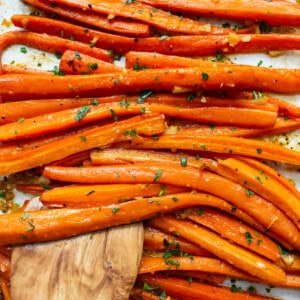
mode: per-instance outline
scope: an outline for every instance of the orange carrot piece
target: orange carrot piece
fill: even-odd
[[[58,0],[57,2],[62,4],[93,11],[107,15],[113,15],[128,18],[146,23],[160,29],[166,30],[172,32],[178,32],[186,34],[211,34],[209,33],[221,34],[229,31],[228,30],[200,22],[170,14],[164,11],[155,9],[153,7],[136,2],[133,2],[129,5],[123,1],[115,0],[96,1],[78,0]]]
[[[205,228],[189,221],[183,221],[170,216],[165,216],[161,218],[152,219],[150,223],[153,226],[168,232],[171,233],[178,233],[182,237],[200,246],[229,263],[233,265],[238,266],[241,270],[245,271],[255,277],[259,278],[265,282],[276,284],[282,284],[286,280],[284,271],[277,266],[271,263],[266,259],[243,248],[235,245],[231,243]]]
[[[5,256],[5,255],[0,252],[0,277],[2,276],[4,278],[8,280],[9,280],[10,276],[10,257]]]
[[[164,252],[169,249],[175,249],[182,253],[186,253],[190,255],[194,255],[207,257],[211,257],[213,255],[202,248],[199,247],[178,237],[173,236],[164,232],[159,231],[150,227],[144,227],[144,239],[143,250],[149,251]]]
[[[159,297],[159,296],[154,295],[150,292],[145,291],[137,288],[133,288],[131,292],[131,296],[130,300],[149,300],[160,300]],[[172,298],[168,296],[166,299],[168,300],[172,300]]]
[[[265,174],[263,170],[258,169],[243,162],[233,158],[229,158],[224,160],[218,160],[218,164],[216,172],[242,185],[246,186],[249,192],[249,198],[254,193],[256,193],[267,199],[284,211],[291,219],[295,221],[297,225],[300,225],[300,198],[298,198],[289,191],[286,187],[281,185],[277,180]]]
[[[168,277],[160,275],[151,275],[146,274],[142,275],[139,275],[137,279],[138,281],[145,282],[152,286],[159,286],[161,291],[166,290],[166,294],[180,299],[187,299],[196,300],[200,299],[211,300],[270,300],[276,300],[270,297],[265,297],[257,295],[251,295],[247,293],[232,293],[229,288],[212,285],[195,281],[189,284],[188,280],[176,277]]]
[[[44,205],[50,207],[64,207],[77,208],[98,207],[116,204],[131,200],[137,197],[152,197],[160,195],[165,195],[186,192],[185,188],[155,184],[146,185],[142,184],[129,185],[123,184],[113,184],[111,185],[85,185],[79,186],[73,185],[50,190],[43,193],[40,198]]]
[[[24,122],[23,118],[25,119],[30,118],[41,115],[78,107],[92,104],[93,99],[87,98],[85,99],[61,99],[31,100],[14,102],[0,103],[0,124],[4,124],[21,120],[18,122]]]
[[[84,24],[89,25],[93,27],[110,31],[125,35],[134,36],[145,37],[150,35],[150,30],[148,25],[123,18],[116,17],[112,19],[108,19],[105,15],[101,15],[90,10],[86,11],[63,5],[56,3],[56,6],[51,5],[51,1],[47,0],[25,0],[26,3],[38,8],[49,13],[53,13],[58,15],[64,18]]]
[[[21,155],[16,158],[11,157],[12,160],[1,161],[0,164],[1,175],[28,169],[52,162],[64,158],[73,154],[97,147],[108,145],[114,142],[126,139],[134,139],[136,134],[147,134],[151,135],[158,134],[165,130],[165,126],[163,116],[159,115],[148,116],[144,115],[129,119],[128,120],[104,126],[97,126],[91,129],[85,130],[73,135],[64,137],[42,145],[39,148],[24,150]],[[124,136],[124,131],[128,132],[128,135]]]
[[[203,281],[206,283],[212,283],[216,285],[220,285],[223,284],[226,279],[226,276],[217,275],[213,274],[207,274],[202,272],[184,271],[186,272],[182,272],[184,276],[193,278],[199,280]],[[177,275],[174,273],[177,271],[170,271],[168,272],[163,272],[165,273],[173,275]]]
[[[299,253],[292,253],[293,257],[293,263],[289,265],[282,261],[281,261],[277,264],[288,273],[290,274],[294,274],[299,275],[300,269],[300,257]]]
[[[95,58],[75,51],[68,50],[64,52],[61,58],[59,68],[62,71],[66,74],[70,75],[87,74],[97,74],[106,73],[119,72],[124,69],[113,64]]]
[[[156,140],[146,138],[135,143],[135,147],[142,149],[172,149],[206,151],[228,154],[249,156],[261,159],[267,159],[282,162],[298,165],[300,160],[300,152],[288,149],[276,144],[259,140],[255,140],[237,137],[227,136],[216,136],[198,135],[193,137],[179,134],[163,134]]]
[[[3,74],[32,74],[49,75],[53,75],[53,73],[48,71],[41,70],[24,67],[17,66],[11,65],[7,65],[5,64],[3,65],[1,70]]]
[[[268,103],[272,103],[273,104],[278,105],[279,109],[279,113],[280,112],[286,116],[294,118],[300,118],[300,107],[299,107],[281,99],[276,98],[268,96],[267,97]]]
[[[82,165],[84,162],[85,161],[89,159],[90,154],[90,150],[86,150],[88,151],[79,152],[72,155],[66,157],[62,159],[54,161],[55,162],[50,163],[50,165],[54,165],[67,166],[73,167]]]
[[[218,175],[208,172],[198,170],[188,166],[186,167],[178,166],[178,164],[154,163],[150,164],[116,165],[109,166],[77,168],[72,168],[53,166],[45,166],[43,176],[56,180],[83,183],[147,183],[156,182],[193,188],[213,194],[230,202],[236,207],[244,211],[255,219],[267,229],[274,233],[281,239],[287,241],[296,248],[300,249],[300,234],[293,222],[288,219],[286,215],[271,203],[256,195],[249,197],[247,195],[247,190],[240,185]],[[264,214],[260,214],[263,209]],[[179,182],[178,178],[182,179]]]
[[[300,9],[298,4],[281,1],[273,1],[247,0],[237,1],[227,0],[217,3],[207,0],[202,1],[192,0],[187,3],[181,0],[177,0],[170,2],[166,0],[141,0],[141,2],[160,8],[166,9],[172,11],[179,11],[202,16],[233,19],[240,20],[244,20],[259,21],[263,20],[272,25],[300,26],[300,19],[299,21]]]
[[[197,212],[193,211],[193,213],[188,215],[188,219],[206,227],[219,234],[224,238],[244,247],[245,248],[263,256],[271,260],[271,261],[278,262],[280,259],[280,253],[279,249],[276,244],[270,239],[263,234],[258,232],[254,229],[233,218],[222,213],[216,210],[205,208],[200,216]]]
[[[2,294],[4,298],[4,300],[11,300],[10,293],[9,280],[5,279],[0,276],[0,288],[2,292]]]
[[[248,34],[233,36],[235,41],[239,41],[236,45],[229,42],[228,36],[222,35],[192,36],[174,36],[166,38],[153,37],[151,38],[141,38],[137,39],[114,35],[94,30],[88,30],[88,34],[84,27],[73,25],[69,23],[52,19],[47,19],[33,16],[15,15],[11,18],[15,26],[25,28],[32,31],[37,32],[60,36],[61,31],[65,32],[64,38],[74,37],[76,41],[80,41],[90,44],[92,40],[94,46],[112,50],[119,53],[125,53],[129,51],[146,51],[172,55],[193,56],[201,56],[214,55],[217,53],[230,53],[253,52],[277,50],[293,50],[300,48],[300,37],[296,34]]]
[[[0,54],[8,47],[15,44],[21,44],[25,45],[45,51],[51,52],[53,53],[57,51],[61,53],[67,50],[72,50],[79,51],[82,53],[110,62],[112,61],[112,57],[109,55],[108,51],[99,48],[91,47],[85,44],[72,40],[68,40],[58,37],[52,36],[45,34],[40,34],[32,32],[18,31],[12,31],[5,33],[0,36]]]
[[[200,256],[184,257],[177,256],[169,258],[146,256],[148,255],[143,255],[142,258],[141,263],[138,274],[153,273],[161,271],[171,270],[186,271],[199,271],[219,275],[223,275],[239,279],[244,279],[249,280],[250,276],[220,259],[203,257]]]
[[[39,196],[46,190],[43,186],[35,184],[17,184],[16,187],[17,190],[24,193],[28,193]]]

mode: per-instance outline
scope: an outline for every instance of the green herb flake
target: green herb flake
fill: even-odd
[[[23,47],[20,48],[20,52],[24,54],[28,53],[27,52],[27,48],[23,46]]]
[[[139,97],[136,101],[139,105],[140,104],[144,103],[145,99],[153,95],[153,91],[145,90],[146,91],[142,91]]]
[[[25,211],[22,217],[21,216],[21,221],[25,221],[29,216],[29,212]]]
[[[29,232],[33,232],[35,228],[35,225],[33,224],[33,220],[27,222],[29,226],[29,229],[28,227],[26,231]]]
[[[85,142],[87,139],[85,136],[80,136],[79,138],[83,141]]]
[[[207,81],[209,79],[209,75],[206,73],[202,72],[201,74],[204,81]]]
[[[62,55],[63,54],[58,51],[56,50],[55,49],[54,54],[57,59],[61,59]]]
[[[172,199],[175,203],[179,201],[180,200],[176,197],[172,197]]]
[[[75,117],[75,120],[78,122],[83,119],[84,116],[90,111],[90,107],[88,106],[85,106],[81,107]]]
[[[110,109],[110,111],[113,117],[114,121],[117,121],[118,119],[118,117],[116,113],[113,109]]]
[[[258,154],[261,154],[262,153],[262,149],[261,148],[257,148],[256,150]]]
[[[22,118],[19,118],[17,122],[20,123],[24,122],[25,118],[24,117],[20,117]]]
[[[186,167],[187,165],[188,159],[185,157],[180,157],[180,162],[182,167]]]
[[[89,191],[86,195],[86,196],[90,196],[91,194],[95,193],[95,190],[93,190]]]
[[[248,197],[253,196],[251,195],[255,195],[255,194],[252,190],[248,189],[246,189],[245,192]]]
[[[200,214],[200,216],[203,215],[204,211],[203,208],[199,208],[197,212],[199,216]]]
[[[81,60],[81,57],[79,52],[77,51],[76,50],[74,54],[75,58],[78,58],[76,59]]]
[[[116,207],[112,209],[112,213],[116,214],[114,213],[117,213],[120,209],[121,208]]]
[[[137,134],[136,130],[132,129],[133,130],[130,130],[129,134],[131,135],[129,136],[136,137],[137,135]]]
[[[154,181],[153,179],[154,182],[158,182],[162,174],[162,170],[159,169],[156,173],[154,177]]]
[[[99,105],[99,101],[98,103],[97,99],[93,99],[91,102],[92,105],[97,106]]]
[[[251,244],[253,241],[254,240],[250,232],[245,232],[244,235],[248,244]]]

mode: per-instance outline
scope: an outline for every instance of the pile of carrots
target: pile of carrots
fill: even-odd
[[[27,202],[19,211],[0,216],[0,289],[5,300],[9,299],[10,258],[13,245],[62,239],[115,226],[144,220],[144,252],[135,286],[131,295],[131,299],[275,299],[257,294],[253,286],[245,291],[233,284],[230,289],[221,285],[227,277],[287,288],[300,288],[300,193],[291,182],[268,165],[266,161],[300,165],[300,152],[260,139],[265,136],[292,132],[300,128],[300,108],[267,94],[271,92],[286,94],[300,93],[300,69],[279,69],[230,64],[225,54],[293,50],[300,50],[300,36],[290,28],[284,33],[277,33],[275,26],[300,26],[300,5],[284,0],[201,1],[163,0],[111,0],[107,1],[85,0],[24,0],[30,5],[45,12],[48,17],[42,17],[37,14],[12,16],[12,23],[27,31],[13,31],[0,35],[0,53],[11,45],[20,44],[60,55],[60,65],[51,72],[3,64],[0,68],[0,176],[34,169],[43,179],[43,184],[18,184],[17,190],[39,196],[46,209],[38,211],[27,211]],[[248,25],[232,27],[228,23],[218,26],[197,20],[189,15],[233,19]],[[126,58],[125,68],[113,64],[114,60],[122,55]]]

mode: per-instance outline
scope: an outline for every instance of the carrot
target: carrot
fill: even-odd
[[[46,190],[43,186],[35,184],[17,184],[16,187],[17,190],[24,193],[30,193],[30,194],[39,196]]]
[[[296,151],[285,148],[279,145],[259,140],[253,140],[244,138],[227,136],[216,136],[198,135],[193,137],[180,134],[163,134],[156,140],[145,138],[134,144],[137,148],[143,149],[147,148],[154,149],[178,149],[183,150],[206,151],[221,153],[227,153],[235,155],[242,155],[259,158],[260,159],[267,159],[282,162],[298,165],[300,160],[300,153]]]
[[[52,52],[52,53],[57,52],[62,53],[67,50],[74,50],[109,62],[112,61],[112,58],[107,51],[99,48],[91,47],[85,44],[72,40],[67,40],[60,37],[51,36],[46,34],[40,34],[31,32],[19,31],[12,31],[5,33],[0,36],[0,54],[8,47],[15,44],[21,44],[35,48],[45,51]]]
[[[228,36],[222,35],[196,36],[182,36],[142,38],[137,39],[114,35],[89,29],[88,31],[83,27],[61,21],[32,16],[16,15],[11,18],[15,26],[25,28],[32,31],[37,32],[60,36],[61,31],[64,31],[64,38],[74,37],[76,41],[79,41],[97,46],[106,49],[110,49],[119,53],[125,53],[132,50],[154,52],[171,55],[194,56],[201,56],[214,55],[217,53],[230,53],[253,52],[277,50],[286,50],[299,49],[300,45],[300,39],[299,35],[294,34],[256,34],[232,35],[230,40]]]
[[[156,182],[193,188],[213,194],[232,203],[236,207],[244,211],[255,219],[267,229],[275,233],[280,238],[299,249],[300,247],[300,234],[295,225],[288,219],[286,215],[271,203],[256,195],[248,197],[247,193],[247,189],[227,179],[212,173],[198,170],[189,166],[183,167],[176,164],[164,163],[152,163],[151,165],[147,164],[142,164],[93,167],[77,168],[70,168],[54,166],[45,166],[43,176],[56,180],[83,183],[147,183]],[[264,214],[260,214],[263,209]]]
[[[138,104],[122,105],[122,103],[107,103],[87,106],[45,114],[37,117],[26,119],[23,118],[21,122],[19,121],[0,126],[0,141],[8,141],[39,136],[45,134],[78,126],[95,121],[111,118],[117,121],[119,117],[124,116],[146,113],[161,113],[169,116],[201,122],[227,123],[241,126],[245,125],[257,127],[263,127],[272,126],[276,120],[277,113],[273,112],[263,111],[255,109],[219,107],[187,108],[179,108],[176,106],[161,104]],[[78,116],[81,116],[83,109],[88,113],[78,121]]]
[[[252,277],[238,269],[223,261],[218,259],[198,256],[183,257],[177,256],[169,257],[165,258],[161,257],[155,257],[144,255],[142,257],[141,263],[138,274],[153,273],[161,271],[169,270],[188,271],[199,271],[214,274],[220,275],[224,275],[230,277],[249,280]]]
[[[259,278],[265,282],[276,284],[282,284],[286,280],[284,271],[264,258],[245,249],[231,243],[201,226],[188,221],[183,221],[170,216],[165,216],[162,218],[158,218],[154,219],[149,223],[153,226],[168,232],[180,234],[180,236],[196,244],[233,265],[237,266],[242,270],[254,276]]]
[[[217,275],[213,274],[207,274],[202,272],[186,271],[181,273],[188,278],[190,277],[190,278],[203,281],[206,283],[212,283],[216,285],[218,285],[223,284],[226,279],[226,276]],[[167,272],[163,272],[168,274],[175,275],[176,271],[169,271]]]
[[[122,18],[115,17],[109,20],[105,15],[101,15],[92,11],[86,11],[63,5],[56,3],[56,6],[50,4],[52,3],[48,0],[25,0],[26,3],[49,13],[53,13],[58,15],[64,18],[94,27],[114,32],[121,34],[132,36],[136,36],[145,37],[150,35],[149,26],[145,24],[136,22]]]
[[[72,155],[66,157],[62,159],[54,161],[55,162],[49,163],[51,164],[49,165],[71,166],[69,167],[80,166],[85,162],[83,161],[85,161],[89,159],[90,154],[90,150],[86,150],[88,151],[79,152]]]
[[[93,11],[107,15],[111,15],[128,18],[146,23],[160,29],[172,32],[178,32],[188,34],[208,34],[212,33],[217,34],[228,32],[228,30],[200,22],[170,14],[167,12],[153,8],[153,7],[136,2],[131,2],[129,5],[123,1],[115,0],[100,1],[74,0],[58,0],[57,2],[65,5]]]
[[[0,277],[2,277],[8,280],[9,280],[10,276],[10,258],[6,256],[0,252]]]
[[[294,118],[300,118],[300,107],[299,107],[281,99],[276,98],[268,96],[267,97],[268,103],[270,103],[278,105],[279,109],[279,112],[285,115],[286,116]]]
[[[53,75],[53,73],[48,71],[34,69],[20,66],[12,65],[7,65],[5,64],[3,65],[1,70],[3,74],[32,74],[49,75]]]
[[[292,253],[293,260],[292,264],[287,265],[286,263],[281,260],[278,264],[281,268],[285,270],[286,273],[299,275],[300,269],[300,257],[299,253]]]
[[[247,187],[249,192],[249,197],[254,193],[256,193],[267,199],[280,208],[293,220],[295,221],[297,225],[300,225],[300,198],[298,198],[289,191],[286,187],[281,185],[277,180],[265,174],[263,170],[258,169],[234,158],[230,158],[225,160],[218,160],[217,173],[227,177],[234,181],[239,183]]]
[[[4,300],[9,300],[11,299],[10,294],[9,281],[4,278],[3,279],[0,275],[0,288],[2,292],[2,294],[4,298]]]
[[[1,176],[7,174],[36,167],[48,163],[55,161],[76,153],[98,147],[108,145],[118,140],[130,139],[134,139],[136,134],[154,135],[164,131],[165,125],[162,116],[158,115],[152,116],[141,116],[124,121],[104,126],[97,126],[91,129],[84,130],[76,134],[59,139],[53,141],[42,145],[38,148],[25,150],[18,157],[10,157],[11,160],[0,161]],[[124,135],[124,131],[128,132],[128,135]]]
[[[124,69],[113,64],[95,58],[87,55],[82,54],[76,51],[66,50],[61,58],[59,68],[62,71],[66,74],[72,75],[81,74],[97,74],[114,72],[118,72]]]
[[[229,240],[269,259],[272,261],[277,262],[280,260],[280,253],[279,249],[275,243],[270,239],[263,234],[258,232],[249,226],[246,225],[239,221],[216,210],[204,208],[200,216],[195,210],[192,214],[188,214],[188,219],[206,227],[219,234],[224,238]]]
[[[159,251],[157,252],[173,251],[173,252],[185,255],[187,254],[208,257],[212,257],[211,253],[189,242],[185,241],[185,240],[157,230],[150,227],[144,227],[144,240],[143,249],[147,251]]]
[[[17,121],[22,122],[26,119],[41,115],[55,112],[73,108],[80,107],[87,105],[91,105],[93,103],[93,99],[87,98],[85,99],[55,99],[35,100],[31,100],[14,102],[0,103],[0,124],[4,124]],[[95,103],[99,103],[95,98]]]
[[[262,300],[274,300],[274,298],[255,295],[251,295],[245,292],[233,293],[229,288],[216,286],[198,282],[199,281],[188,282],[188,280],[183,279],[176,277],[168,277],[160,275],[151,275],[146,274],[142,275],[139,275],[137,279],[138,281],[145,282],[149,285],[154,286],[159,286],[161,290],[166,290],[167,295],[181,299],[187,299],[196,300],[200,299],[213,300],[249,300],[253,299]]]
[[[30,212],[28,218],[24,221],[24,212],[17,212],[0,216],[0,224],[6,224],[6,226],[0,233],[0,245],[11,245],[37,242],[61,239],[122,224],[126,224],[141,220],[147,219],[155,216],[159,213],[166,213],[172,211],[195,206],[204,205],[221,206],[219,198],[206,194],[183,193],[172,195],[152,198],[138,199],[134,201],[125,202],[108,206],[104,206],[99,210],[98,206],[94,208],[70,209],[66,208],[58,209],[53,209]],[[32,227],[28,222],[34,225],[33,232],[28,230],[29,226]],[[29,214],[25,213],[25,217]]]
[[[138,300],[142,300],[140,299],[147,300],[161,300],[158,298],[160,297],[155,295],[151,292],[149,292],[142,290],[141,290],[137,288],[133,288],[131,292],[131,298],[129,299]],[[172,298],[168,296],[166,299],[168,300],[172,300]]]
[[[132,185],[120,184],[115,184],[111,185],[86,185],[78,186],[74,185],[53,189],[42,194],[40,198],[44,205],[50,207],[66,207],[75,208],[98,207],[110,205],[128,201],[138,197],[152,197],[160,195],[165,195],[184,192],[187,189],[177,187],[154,184],[149,185],[141,184]]]
[[[166,9],[172,11],[179,11],[204,16],[210,17],[234,19],[238,20],[265,21],[269,24],[276,25],[300,26],[300,22],[299,18],[300,10],[299,5],[282,1],[272,1],[248,0],[236,1],[226,0],[219,3],[212,2],[208,0],[202,1],[192,0],[187,3],[181,0],[177,0],[170,2],[166,0],[141,0],[141,2],[160,8]]]

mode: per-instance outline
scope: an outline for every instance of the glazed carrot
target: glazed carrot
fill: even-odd
[[[183,167],[177,164],[163,163],[145,164],[113,165],[109,166],[77,168],[70,168],[54,166],[45,166],[43,176],[56,180],[83,183],[150,183],[155,180],[160,183],[182,186],[193,188],[213,194],[232,203],[236,207],[244,211],[255,219],[267,229],[274,233],[281,239],[299,249],[300,247],[300,234],[293,222],[288,219],[286,215],[271,203],[256,195],[248,197],[247,193],[247,189],[227,179],[212,173],[198,170],[189,166]],[[263,209],[264,214],[260,214]]]
[[[71,167],[80,166],[82,165],[84,161],[88,160],[90,155],[90,150],[86,150],[88,151],[79,152],[72,155],[66,157],[62,159],[54,161],[55,162],[50,163],[50,165],[51,165],[70,166]]]
[[[276,244],[270,239],[263,234],[256,231],[256,230],[229,216],[216,210],[209,209],[205,208],[200,216],[197,211],[195,211],[188,215],[188,219],[206,227],[219,234],[224,238],[229,240],[269,259],[272,261],[277,262],[280,260],[280,253],[279,249]]]
[[[155,295],[151,292],[149,292],[142,290],[141,290],[137,288],[133,288],[131,292],[131,296],[130,299],[137,300],[143,299],[144,300],[161,300],[158,298],[160,297]],[[172,300],[173,299],[169,296],[165,299],[170,300]]]
[[[30,194],[39,196],[46,190],[43,186],[35,184],[17,184],[16,186],[16,190],[17,190],[24,193],[30,193]]]
[[[35,100],[31,100],[14,102],[0,103],[0,124],[4,124],[17,121],[25,119],[30,118],[41,115],[73,108],[80,107],[87,105],[91,105],[93,103],[93,99],[88,98],[84,99],[55,99]]]
[[[246,34],[237,36],[233,34],[231,39],[235,42],[230,42],[229,37],[224,35],[194,36],[174,36],[166,38],[161,38],[157,37],[136,39],[109,34],[94,30],[88,30],[88,34],[85,28],[65,22],[52,19],[48,19],[32,16],[16,15],[11,18],[15,26],[25,28],[32,31],[37,32],[60,36],[61,31],[64,31],[64,38],[74,37],[76,41],[80,41],[90,44],[91,40],[95,46],[112,50],[119,53],[125,53],[129,51],[146,51],[172,55],[193,56],[201,56],[214,55],[217,53],[230,53],[253,52],[279,50],[300,49],[300,39],[299,35],[285,34]]]
[[[284,271],[264,258],[245,249],[231,243],[205,228],[192,222],[180,220],[170,216],[165,216],[162,218],[156,218],[150,221],[150,225],[171,233],[178,233],[182,237],[200,246],[229,263],[238,267],[242,270],[266,282],[276,284],[284,283],[286,279]]]
[[[299,253],[292,253],[293,257],[293,263],[289,265],[282,261],[281,261],[277,264],[287,272],[285,273],[294,274],[299,274],[300,270],[300,257]]]
[[[83,10],[63,5],[56,3],[54,7],[49,0],[25,0],[25,2],[33,6],[49,13],[53,13],[58,15],[64,18],[94,27],[114,32],[121,34],[132,36],[136,36],[145,37],[150,35],[149,26],[145,24],[136,22],[123,18],[114,17],[113,19],[109,19],[104,15],[99,14],[94,12],[90,10],[88,12]]]
[[[0,254],[0,277],[2,277],[8,280],[9,280],[10,276],[10,258],[1,253]]]
[[[280,112],[286,116],[296,118],[300,118],[300,107],[299,107],[281,99],[276,98],[268,96],[267,97],[268,103],[270,103],[278,105],[279,109]]]
[[[192,0],[187,3],[181,0],[177,0],[170,2],[166,0],[141,0],[141,2],[160,8],[166,9],[172,11],[178,11],[190,13],[203,16],[241,20],[259,21],[263,20],[272,25],[300,26],[300,22],[299,18],[300,10],[299,5],[282,1],[271,1],[249,0],[235,1],[227,0],[215,3],[215,2],[207,0],[202,1]]]
[[[104,50],[99,48],[91,47],[85,44],[72,40],[67,40],[60,37],[51,36],[46,34],[40,34],[32,32],[18,31],[12,31],[5,33],[0,36],[0,54],[8,47],[15,44],[21,44],[35,48],[53,53],[57,51],[60,53],[62,53],[67,50],[73,50],[101,59],[105,61],[111,62],[112,58],[107,50]]]
[[[128,201],[138,197],[152,197],[160,195],[164,195],[180,193],[187,190],[184,188],[154,184],[149,185],[141,184],[130,185],[126,184],[114,184],[110,185],[86,185],[78,186],[74,185],[53,189],[42,194],[40,198],[44,205],[51,207],[63,207],[78,208],[97,207],[110,205]]]
[[[188,150],[207,151],[221,153],[227,153],[235,155],[242,155],[259,158],[260,159],[267,159],[282,162],[298,165],[300,160],[300,152],[288,149],[276,144],[271,143],[259,140],[255,140],[237,137],[225,136],[216,136],[198,135],[193,137],[189,136],[172,134],[163,134],[156,140],[145,138],[134,145],[138,148],[158,149],[173,149]]]
[[[188,271],[198,271],[220,275],[224,275],[230,277],[249,280],[251,277],[238,269],[223,261],[218,259],[212,258],[203,257],[199,256],[185,257],[176,256],[168,258],[147,256],[143,254],[138,274],[153,273],[161,271],[169,270]]]
[[[145,116],[147,115],[133,118],[120,122],[117,124],[111,124],[104,126],[97,126],[91,129],[84,130],[76,134],[46,143],[37,148],[24,151],[17,158],[11,157],[9,158],[13,160],[5,160],[0,162],[1,175],[3,175],[18,171],[25,170],[58,160],[73,154],[94,148],[110,144],[114,142],[126,139],[134,139],[136,134],[154,135],[164,131],[165,127],[163,117],[159,115],[151,116]],[[128,131],[128,135],[124,136],[124,131]]]
[[[213,255],[202,248],[199,247],[178,237],[159,231],[155,229],[144,226],[144,240],[143,249],[147,251],[153,251],[164,252],[167,250],[174,250],[180,254],[185,254],[201,256],[207,257],[211,257]]]
[[[300,198],[298,198],[289,191],[286,187],[281,185],[277,180],[265,174],[263,170],[258,169],[243,162],[233,158],[229,158],[224,160],[218,160],[218,166],[216,172],[226,177],[247,187],[251,191],[249,195],[251,197],[252,193],[256,193],[267,199],[284,211],[291,219],[295,221],[297,225],[300,225]],[[247,184],[243,183],[247,181]]]
[[[105,73],[118,72],[124,69],[113,64],[95,58],[87,55],[82,54],[76,51],[65,51],[60,60],[59,69],[65,73],[70,75],[83,74],[98,74]]]
[[[9,300],[11,299],[10,294],[9,281],[5,279],[0,276],[0,288],[2,292],[2,294],[4,298],[4,300]]]
[[[221,206],[219,199],[207,194],[199,194],[183,193],[172,195],[159,197],[138,199],[134,201],[125,202],[108,206],[103,206],[100,211],[99,208],[68,209],[68,208],[44,210],[30,212],[28,220],[22,221],[22,216],[24,216],[24,212],[17,212],[0,216],[0,224],[6,224],[6,226],[0,233],[0,245],[8,245],[31,243],[42,241],[56,240],[106,228],[122,224],[126,224],[154,217],[158,213],[164,213],[185,208],[206,205]],[[34,226],[34,232],[27,230],[31,225],[27,222],[30,221]],[[26,234],[26,240],[23,238]]]
[[[3,65],[1,70],[3,74],[32,74],[49,75],[53,75],[53,73],[48,71],[41,70],[24,67],[13,65],[7,65],[5,64]]]
[[[152,286],[159,286],[161,290],[166,290],[168,296],[169,295],[181,299],[188,299],[195,300],[199,299],[214,300],[255,300],[276,300],[270,297],[265,297],[257,295],[251,295],[245,292],[240,293],[233,293],[229,288],[216,286],[198,282],[199,281],[194,281],[191,283],[186,279],[175,277],[168,277],[160,275],[153,275],[145,274],[143,275],[139,275],[137,279],[138,281],[145,282]]]
[[[208,274],[200,272],[186,271],[184,272],[182,272],[184,276],[194,278],[198,280],[204,281],[206,283],[212,283],[216,285],[220,285],[223,284],[226,279],[226,276],[217,275],[213,274]],[[177,271],[171,271],[167,272],[164,273],[166,273],[175,275],[175,272]]]
[[[186,18],[180,17],[161,10],[158,10],[150,6],[139,3],[134,1],[129,4],[118,0],[97,1],[77,0],[58,0],[57,2],[62,4],[93,11],[107,15],[113,15],[128,18],[146,23],[154,27],[172,32],[178,32],[188,34],[211,34],[209,33],[221,34],[229,31],[222,28],[213,26]]]

